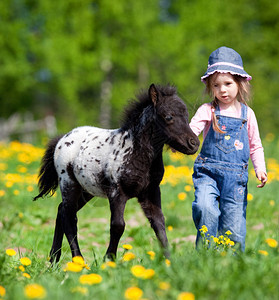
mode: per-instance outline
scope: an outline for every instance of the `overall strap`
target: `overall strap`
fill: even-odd
[[[245,121],[247,122],[247,105],[246,105],[243,103],[241,103],[241,118]]]

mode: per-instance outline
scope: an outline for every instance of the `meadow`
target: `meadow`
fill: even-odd
[[[238,253],[230,242],[229,235],[215,240],[214,247],[197,251],[195,247],[196,230],[191,216],[191,206],[194,196],[191,174],[195,156],[186,156],[166,150],[164,154],[165,174],[161,187],[162,197],[162,208],[165,215],[171,255],[170,260],[165,259],[149,224],[144,216],[136,199],[131,199],[127,204],[125,212],[126,229],[119,246],[118,255],[115,262],[104,262],[103,258],[108,244],[110,212],[107,199],[93,199],[78,214],[79,237],[80,245],[85,261],[79,258],[72,261],[68,244],[64,238],[61,261],[57,264],[51,267],[47,259],[51,247],[57,208],[61,200],[59,191],[51,198],[47,197],[33,202],[32,198],[37,194],[37,175],[40,162],[44,149],[15,141],[10,143],[0,143],[0,299],[101,299],[126,299],[130,300],[147,299],[174,299],[183,300],[198,299],[279,299],[279,198],[279,158],[277,158],[279,142],[272,133],[263,138],[268,172],[268,184],[262,189],[257,189],[257,183],[252,166],[250,170],[247,219],[246,253]],[[206,238],[206,228],[204,234]]]

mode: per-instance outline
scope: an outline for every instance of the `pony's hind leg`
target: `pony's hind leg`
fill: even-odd
[[[64,233],[63,224],[63,202],[59,204],[56,222],[56,223],[54,235],[52,247],[50,253],[50,262],[52,263],[56,261],[57,262],[59,261],[61,254],[61,250]],[[78,200],[78,204],[76,212],[82,208],[93,196],[85,192],[82,192],[81,195]],[[71,245],[70,241],[69,244]]]

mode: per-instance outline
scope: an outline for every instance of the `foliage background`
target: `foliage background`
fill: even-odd
[[[0,118],[6,118],[18,111],[32,111],[38,119],[48,115],[55,115],[59,122],[59,131],[66,131],[77,125],[92,124],[105,127],[118,127],[123,105],[140,89],[146,89],[152,82],[164,84],[171,83],[176,85],[179,92],[188,105],[191,116],[202,101],[203,84],[199,80],[205,71],[209,54],[218,47],[224,45],[233,48],[241,54],[246,71],[253,76],[254,101],[250,104],[256,113],[262,134],[278,131],[279,120],[277,114],[279,90],[279,52],[278,48],[279,32],[279,2],[266,0],[242,1],[212,0],[145,0],[139,1],[119,0],[115,1],[103,0],[46,0],[42,1],[30,0],[6,0],[0,2]]]

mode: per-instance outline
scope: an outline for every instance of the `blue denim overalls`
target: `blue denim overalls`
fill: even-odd
[[[247,192],[248,172],[248,162],[250,154],[247,126],[247,106],[241,103],[241,118],[236,118],[219,115],[221,114],[218,106],[215,111],[219,126],[226,133],[222,134],[214,131],[212,124],[205,139],[200,153],[195,161],[194,168],[193,179],[195,190],[195,199],[192,205],[193,220],[198,231],[196,243],[198,243],[200,237],[200,233],[199,229],[205,224],[208,229],[207,235],[216,237],[223,234],[229,229],[233,234],[228,237],[236,243],[240,243],[242,252],[245,248],[246,222]]]

